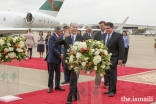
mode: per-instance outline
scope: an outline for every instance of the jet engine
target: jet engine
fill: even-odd
[[[36,27],[54,27],[59,25],[59,22],[57,18],[43,13],[37,12],[30,12],[26,14],[26,18],[24,19],[26,19],[26,23],[30,25],[32,25]]]

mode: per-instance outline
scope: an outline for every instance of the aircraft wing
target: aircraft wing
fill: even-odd
[[[28,28],[0,28],[0,34],[6,34],[19,33],[17,34],[22,33],[26,33],[26,30],[28,30]],[[45,32],[52,31],[50,32],[54,31],[54,28],[31,28],[34,33],[34,31],[37,32],[41,31]]]
[[[127,17],[122,23],[119,27],[118,25],[118,28],[115,30],[122,30],[129,17]]]

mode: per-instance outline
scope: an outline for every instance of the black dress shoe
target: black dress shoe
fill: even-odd
[[[66,104],[72,104],[72,102],[66,102]]]
[[[65,91],[65,89],[60,87],[55,87],[55,90]]]
[[[106,92],[103,93],[105,94],[110,94],[110,92],[108,91]]]
[[[72,101],[75,101],[80,100],[80,99],[76,97],[72,97]]]
[[[67,84],[68,82],[69,81],[64,81],[60,84]]]
[[[108,86],[104,86],[105,89],[108,89],[110,87]]]
[[[48,93],[51,93],[53,91],[50,87],[48,90]]]
[[[114,93],[110,93],[109,96],[109,97],[113,97],[115,94]]]

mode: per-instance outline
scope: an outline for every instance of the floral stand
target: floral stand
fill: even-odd
[[[95,85],[95,76],[92,75],[94,74],[86,74],[88,75],[83,76],[85,75],[82,76],[86,78],[83,79],[79,78],[78,85],[78,89],[79,93],[78,93],[80,97],[80,100],[77,101],[77,104],[103,104],[102,101],[102,94],[103,94],[102,90],[103,86],[101,86],[102,84],[98,87],[96,86]],[[78,76],[81,77],[81,76],[82,75]],[[102,83],[104,82],[100,82]]]
[[[22,99],[19,96],[19,69],[18,65],[19,67],[19,62],[17,61],[13,64],[17,66],[12,66],[8,65],[11,63],[0,64],[0,90],[1,88],[0,93],[0,102],[2,102],[1,104],[5,102],[6,104],[6,102],[10,102],[12,101]]]
[[[20,61],[26,58],[27,50],[27,48],[24,43],[25,42],[25,38],[19,37],[15,37],[9,36],[7,37],[1,37],[0,39],[0,103],[2,104],[1,102],[10,102],[12,101],[22,99],[18,96],[19,92],[19,61]],[[13,60],[19,60],[17,61],[13,61],[14,66],[11,66],[12,59]]]

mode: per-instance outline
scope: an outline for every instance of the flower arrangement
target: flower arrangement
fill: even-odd
[[[10,36],[6,37],[0,38],[0,62],[5,62],[3,63],[7,62],[11,62],[14,58],[15,59],[19,61],[24,60],[22,59],[26,59],[27,51],[27,46],[26,48],[24,41],[25,43],[25,38],[19,37],[13,37]]]
[[[94,70],[98,72],[98,73],[105,74],[105,70],[108,70],[110,68],[111,62],[110,64],[110,59],[112,54],[110,53],[108,53],[108,49],[104,43],[103,41],[99,41],[91,39],[87,40],[84,40],[86,41],[80,42],[76,41],[73,46],[71,44],[70,47],[67,51],[68,51],[67,54],[68,56],[65,61],[68,65],[69,63],[69,69],[72,70],[72,69],[77,73],[81,70],[83,69],[85,73],[89,74]]]

